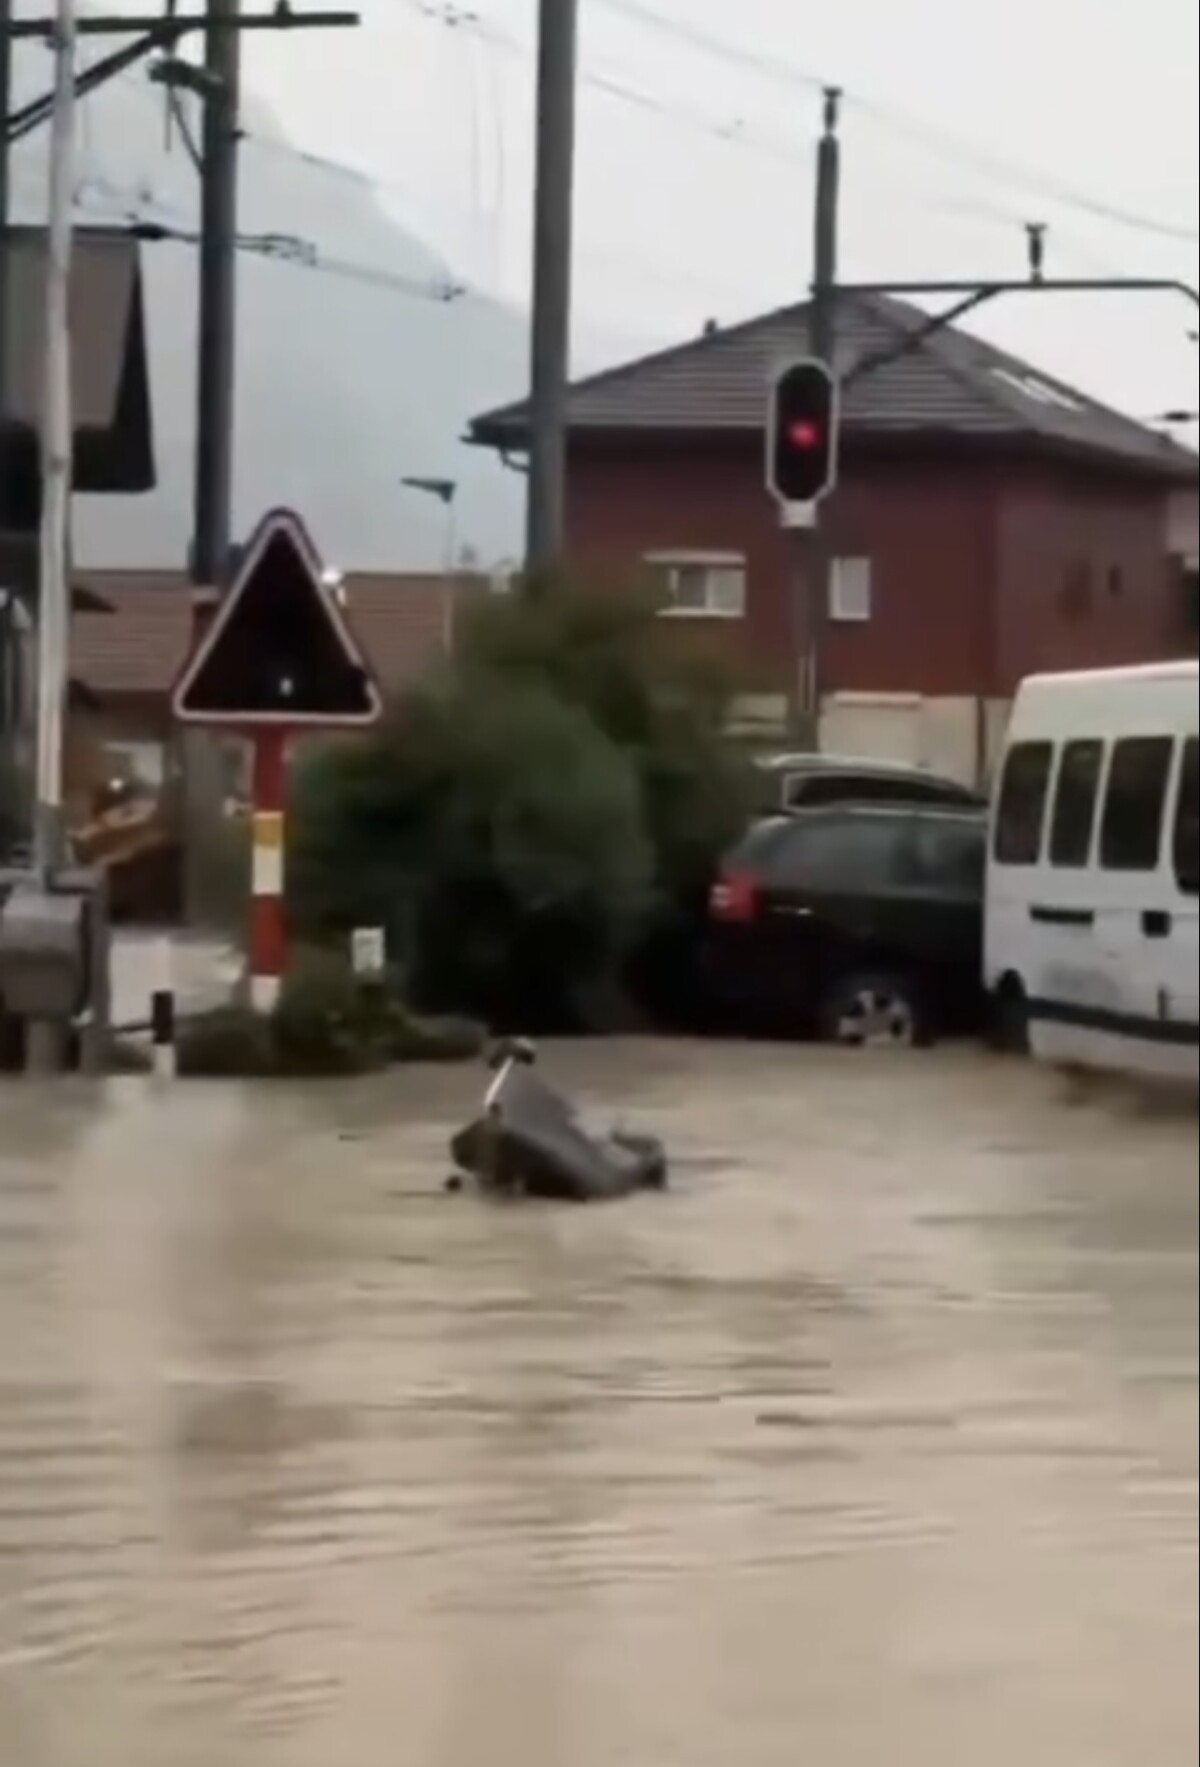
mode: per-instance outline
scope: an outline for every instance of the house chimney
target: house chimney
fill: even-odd
[[[704,323],[702,330],[702,337],[709,338],[716,336],[720,329],[719,323],[715,318],[709,317]]]

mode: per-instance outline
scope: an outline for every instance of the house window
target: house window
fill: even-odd
[[[645,556],[644,562],[661,581],[665,592],[663,614],[670,616],[700,618],[738,619],[744,616],[746,599],[746,561],[742,555],[707,553],[657,553]]]
[[[859,623],[869,621],[872,613],[872,578],[871,559],[863,557],[850,557],[831,560],[829,586],[829,619],[839,623]]]

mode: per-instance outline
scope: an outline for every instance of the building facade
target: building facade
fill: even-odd
[[[835,750],[892,754],[976,778],[988,775],[1016,682],[1028,672],[1149,660],[1196,649],[1181,539],[1195,495],[1197,458],[1176,445],[960,332],[913,341],[925,318],[894,302],[859,297],[841,309],[839,368],[846,381],[840,484],[821,512],[833,560],[816,646],[824,745]],[[742,680],[746,720],[778,735],[790,688],[807,664],[797,606],[805,594],[803,548],[785,531],[764,488],[763,431],[768,385],[779,363],[804,352],[805,308],[786,310],[580,383],[572,389],[567,504],[569,556],[594,573],[653,572],[662,587],[664,616],[706,629]],[[525,440],[525,408],[516,405],[476,421],[477,441],[515,451]],[[878,362],[856,380],[855,365]]]

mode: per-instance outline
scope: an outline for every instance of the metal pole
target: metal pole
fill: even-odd
[[[6,533],[11,517],[6,420],[8,405],[7,373],[9,338],[8,298],[9,280],[8,228],[10,216],[10,146],[6,127],[0,130],[0,537]],[[9,592],[13,586],[0,581],[0,741],[15,743],[16,696],[15,691],[16,626],[14,605]],[[0,0],[0,119],[6,118],[11,108],[12,76],[12,38],[13,0]]]
[[[457,629],[458,559],[458,529],[456,487],[446,499],[442,603],[442,647],[446,660],[453,658]]]
[[[231,549],[236,378],[236,259],[241,48],[240,31],[229,26],[239,18],[239,0],[208,0],[205,46],[206,91],[202,130],[201,201],[193,540],[190,572],[198,593],[197,626],[211,613],[211,602],[227,584]],[[219,744],[208,731],[189,731],[182,740],[186,919],[198,926],[216,918],[216,883],[208,857],[221,813],[222,781]]]
[[[531,341],[531,435],[525,558],[527,576],[543,571],[560,557],[564,538],[567,395],[569,374],[578,16],[578,0],[539,0],[535,199]]]
[[[73,237],[72,214],[74,180],[75,76],[76,45],[74,0],[59,0],[54,39],[54,107],[51,125],[48,219],[46,245],[45,344],[41,422],[41,472],[43,491],[39,568],[35,860],[44,875],[59,863],[61,849],[62,774],[69,615],[69,544],[72,479],[71,347],[69,302]]]
[[[69,635],[69,552],[73,433],[71,382],[70,288],[73,239],[76,25],[74,0],[58,0],[53,40],[54,98],[51,127],[46,258],[44,364],[40,425],[43,501],[40,538],[37,650],[36,798],[33,860],[46,889],[63,857],[62,803],[64,728]],[[31,1021],[27,1042],[27,1065],[32,1072],[55,1072],[63,1063],[65,1026]]]
[[[800,747],[819,749],[823,685],[821,668],[824,631],[827,624],[832,566],[830,541],[822,507],[818,507],[810,530],[798,530],[795,537],[796,675],[793,703],[793,733]],[[809,329],[810,354],[835,368],[837,259],[840,168],[839,116],[841,93],[832,87],[824,95],[823,128],[817,151],[813,246],[813,269]]]
[[[241,47],[239,33],[227,25],[238,16],[239,0],[209,0],[209,25],[205,41],[205,72],[209,83],[203,111],[199,275],[197,423],[194,489],[193,581],[205,588],[224,587],[232,536],[232,499],[236,356],[236,251]]]
[[[8,357],[8,228],[10,216],[10,178],[11,150],[6,127],[0,130],[0,533],[6,529],[9,510],[9,497],[5,419],[8,403],[7,375]],[[7,118],[11,105],[12,81],[12,38],[10,32],[13,16],[13,0],[0,0],[0,120]]]

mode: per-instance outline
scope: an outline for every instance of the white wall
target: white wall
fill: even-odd
[[[885,759],[942,773],[971,785],[986,784],[1001,750],[1012,702],[1006,699],[991,699],[981,703],[969,696],[922,697],[914,694],[842,693],[825,697],[821,720],[821,748],[826,754],[866,759]],[[786,702],[782,696],[746,696],[734,704],[733,727],[740,736],[761,743],[780,743],[786,740]]]

